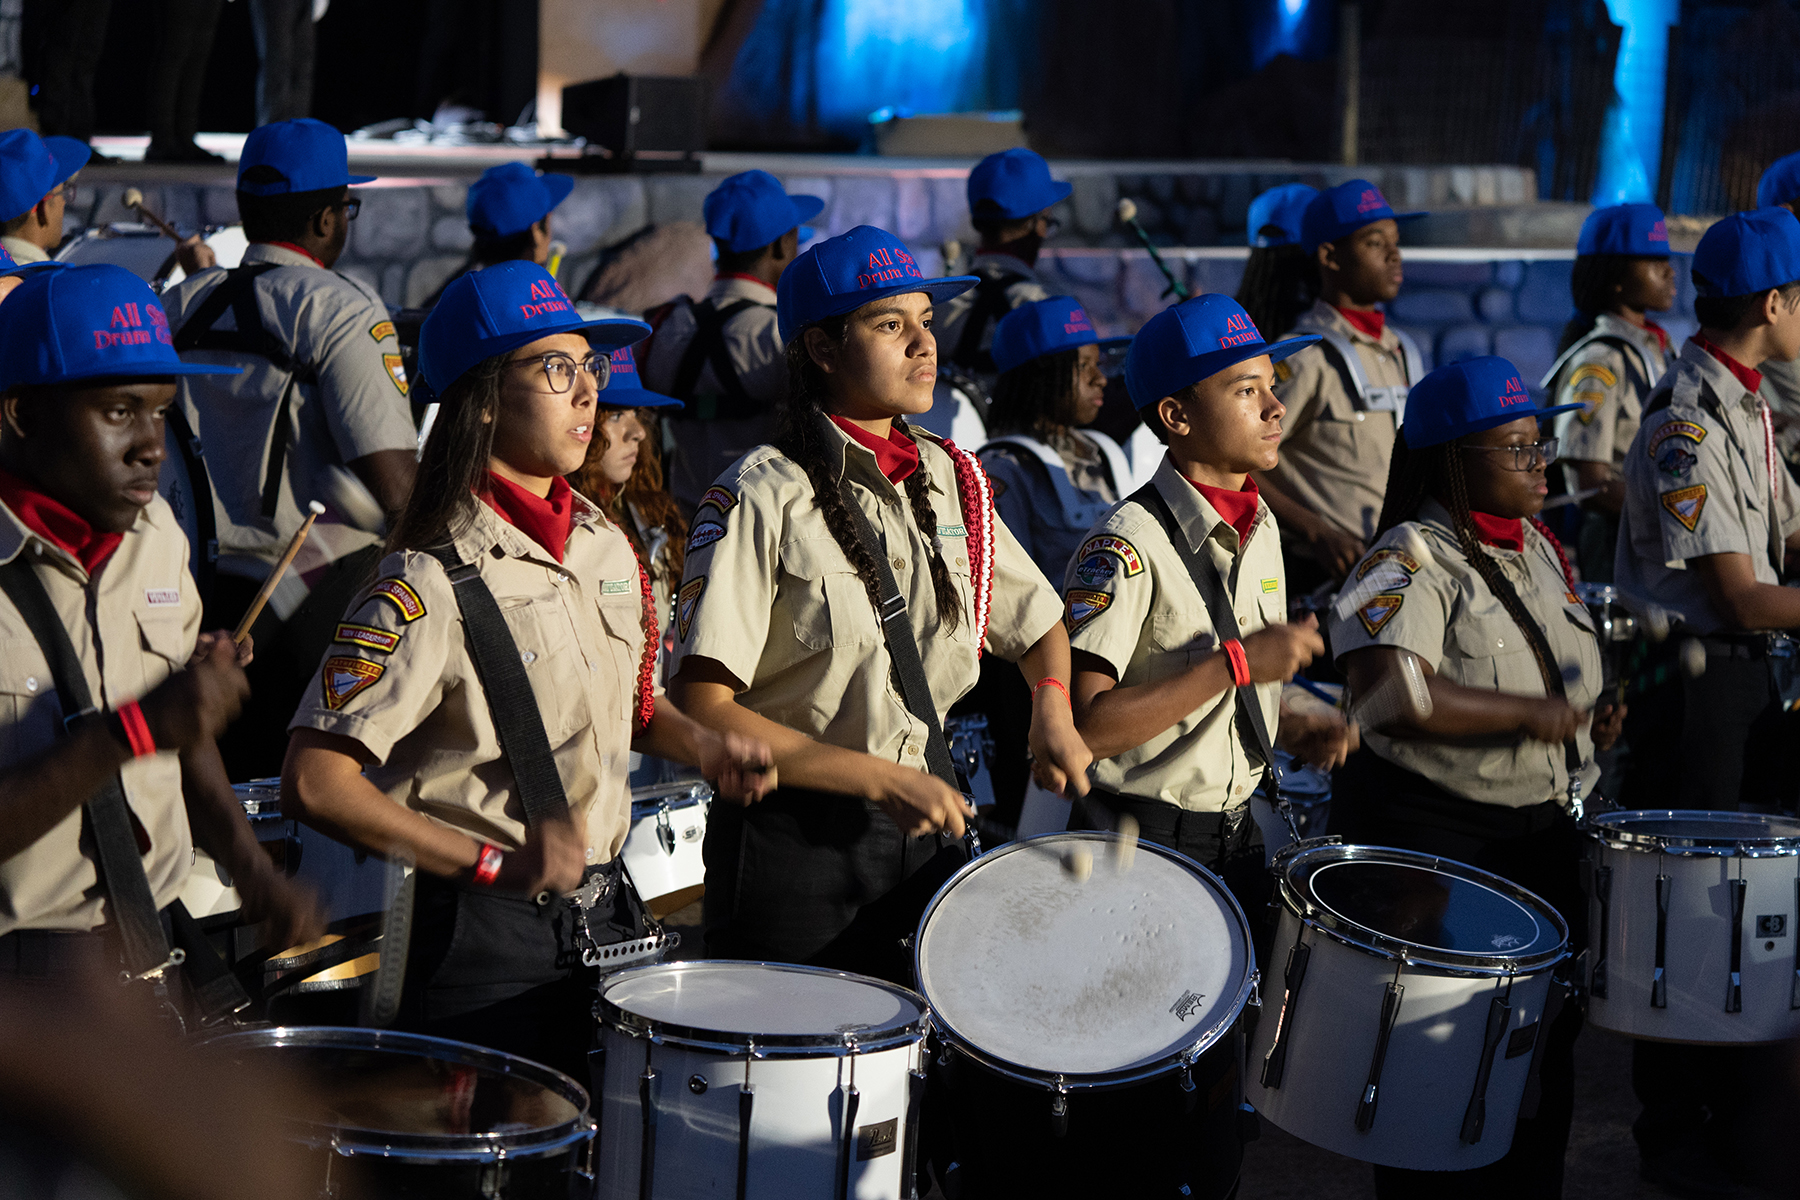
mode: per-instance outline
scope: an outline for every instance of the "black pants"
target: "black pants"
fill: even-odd
[[[223,0],[166,0],[159,11],[157,46],[149,70],[148,116],[152,143],[163,145],[191,143],[198,130],[200,100]]]
[[[979,679],[974,689],[949,711],[952,716],[965,712],[985,714],[995,751],[987,765],[995,799],[994,822],[1014,829],[1018,826],[1027,785],[1031,779],[1028,757],[1032,704],[1031,692],[1015,664],[990,654],[981,658]]]
[[[96,69],[103,49],[112,0],[27,0],[25,19],[28,39],[36,49],[35,81],[39,87],[37,110],[43,132],[88,140],[94,132],[94,85]]]
[[[313,17],[313,0],[249,0],[253,35],[259,60],[257,83],[257,125],[310,116],[316,38]]]
[[[874,804],[846,795],[783,787],[753,806],[714,805],[703,845],[707,884],[703,907],[707,952],[716,957],[800,963],[856,972],[911,987],[915,984],[910,954],[901,940],[914,932],[925,907],[938,888],[967,859],[961,845],[936,836],[908,837]]]
[[[1504,809],[1451,796],[1429,780],[1385,761],[1366,748],[1335,774],[1330,830],[1350,843],[1388,846],[1439,856],[1490,871],[1537,894],[1555,908],[1569,925],[1572,954],[1586,947],[1586,902],[1580,883],[1581,837],[1573,819],[1550,803],[1526,809]],[[1584,1021],[1578,1007],[1566,1004],[1545,1033],[1538,1064],[1541,1093],[1536,1114],[1518,1119],[1510,1151],[1497,1162],[1475,1170],[1450,1173],[1373,1167],[1376,1190],[1381,1199],[1443,1197],[1547,1200],[1560,1196],[1574,1100],[1574,1043]]]

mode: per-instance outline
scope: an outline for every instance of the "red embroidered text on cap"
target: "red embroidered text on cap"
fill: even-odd
[[[1222,349],[1263,340],[1248,316],[1240,312],[1228,316],[1226,323],[1226,336],[1218,338],[1218,347]]]
[[[905,279],[923,277],[911,255],[902,250],[878,247],[869,254],[867,267],[864,273],[858,273],[856,285],[859,290],[887,285]]]
[[[547,314],[572,311],[572,306],[562,289],[552,280],[542,279],[530,283],[529,293],[532,300],[538,302],[519,305],[523,320],[532,320]]]
[[[1525,391],[1520,380],[1516,376],[1506,379],[1502,394],[1499,398],[1499,403],[1503,406],[1511,406],[1531,403],[1529,395]]]
[[[1363,191],[1357,203],[1357,211],[1363,213],[1370,212],[1387,206],[1379,192],[1371,188]]]
[[[1092,332],[1093,328],[1086,313],[1081,307],[1077,306],[1071,310],[1063,326],[1065,334],[1072,334],[1086,332]]]
[[[95,350],[102,350],[123,346],[151,344],[152,340],[167,345],[172,344],[166,316],[160,308],[153,306],[142,306],[134,301],[113,307],[109,329],[93,331]]]
[[[1654,242],[1664,242],[1668,240],[1665,220],[1658,219],[1647,235],[1647,240]]]

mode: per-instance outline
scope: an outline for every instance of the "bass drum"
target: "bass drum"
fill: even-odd
[[[566,1075],[521,1058],[454,1041],[381,1030],[326,1027],[284,1027],[227,1034],[202,1043],[199,1051],[233,1062],[286,1073],[299,1085],[286,1099],[295,1140],[311,1150],[319,1196],[346,1200],[570,1200],[590,1194],[593,1126],[586,1091]]]

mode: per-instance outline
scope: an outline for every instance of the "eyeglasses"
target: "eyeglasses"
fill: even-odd
[[[1040,223],[1041,237],[1046,240],[1056,236],[1062,227],[1060,220],[1052,217],[1042,217]]]
[[[541,366],[551,393],[566,394],[573,388],[578,372],[585,370],[594,378],[597,389],[604,390],[610,378],[610,356],[598,354],[590,355],[584,362],[578,363],[568,354],[553,352],[534,357],[515,360],[516,365]]]
[[[328,208],[343,210],[347,221],[356,221],[363,203],[359,197],[351,196],[328,206]]]
[[[1462,446],[1463,450],[1496,453],[1510,453],[1512,460],[1511,470],[1521,472],[1537,469],[1540,465],[1545,467],[1557,461],[1559,438],[1552,437],[1533,444],[1521,444],[1497,447],[1485,446]]]

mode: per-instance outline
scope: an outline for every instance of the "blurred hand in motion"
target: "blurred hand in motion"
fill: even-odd
[[[779,779],[771,748],[763,741],[731,732],[719,733],[707,729],[698,736],[699,767],[704,777],[714,781],[717,795],[723,799],[747,805],[761,800],[778,787]]]
[[[158,749],[188,750],[207,740],[215,740],[238,715],[250,690],[229,635],[209,634],[201,638],[187,668],[169,677],[138,702]]]
[[[1318,631],[1317,615],[1310,613],[1299,623],[1269,625],[1241,640],[1252,683],[1286,682],[1325,651],[1323,640]]]
[[[203,242],[197,233],[177,243],[176,253],[177,261],[187,276],[192,276],[217,265],[217,258],[212,248]]]
[[[565,894],[579,888],[587,863],[587,844],[584,816],[572,807],[566,817],[529,825],[524,846],[514,851],[506,851],[494,887],[498,890],[533,896],[546,891],[556,894]]]
[[[1334,710],[1304,712],[1296,711],[1283,706],[1276,742],[1309,766],[1328,771],[1342,765],[1351,753],[1360,748],[1360,732],[1357,725],[1346,720],[1341,712]]]
[[[265,855],[258,852],[261,863],[243,871],[236,864],[231,867],[233,884],[242,899],[246,920],[264,923],[262,943],[277,951],[322,937],[327,932],[327,918],[316,891],[309,886],[284,876]]]
[[[1604,752],[1611,749],[1617,742],[1622,733],[1624,719],[1628,713],[1628,706],[1621,703],[1606,702],[1596,707],[1593,716],[1591,734],[1596,751]]]
[[[869,798],[890,817],[904,834],[912,837],[941,831],[959,839],[965,833],[965,823],[975,816],[962,794],[926,771],[869,758],[870,764],[877,764],[880,774]]]

